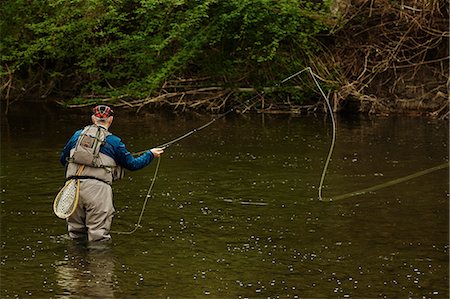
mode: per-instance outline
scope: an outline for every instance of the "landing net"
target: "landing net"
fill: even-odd
[[[57,217],[64,219],[68,218],[74,211],[78,203],[79,191],[79,180],[73,179],[67,181],[65,185],[59,192],[54,200],[53,209]]]

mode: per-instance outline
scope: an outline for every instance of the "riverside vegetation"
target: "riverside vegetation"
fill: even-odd
[[[251,98],[261,99],[251,108],[266,112],[300,112],[323,109],[323,104],[312,80],[306,75],[299,76],[282,85],[276,84],[291,74],[309,66],[322,79],[321,84],[327,89],[335,111],[351,110],[367,113],[385,114],[402,112],[427,114],[438,118],[448,118],[448,2],[441,0],[406,0],[400,1],[374,0],[230,0],[226,1],[210,0],[124,0],[120,1],[78,0],[69,1],[57,0],[42,1],[4,0],[1,9],[1,89],[3,113],[17,101],[32,98],[42,102],[53,101],[68,107],[76,107],[100,103],[129,107],[137,110],[167,107],[173,110],[204,110],[218,112]]]

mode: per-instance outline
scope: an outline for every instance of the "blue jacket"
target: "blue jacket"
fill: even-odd
[[[127,149],[125,145],[117,135],[111,134],[106,137],[105,144],[100,147],[100,152],[113,158],[117,164],[128,170],[137,170],[145,167],[150,164],[150,163],[154,157],[150,150],[147,151],[137,157],[133,157],[133,156]],[[74,148],[80,135],[83,130],[77,130],[67,143],[64,148],[60,156],[60,160],[61,164],[66,165],[68,159],[70,154],[70,150]]]

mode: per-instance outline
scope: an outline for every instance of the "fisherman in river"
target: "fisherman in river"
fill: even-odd
[[[159,157],[164,151],[160,148],[153,148],[134,158],[119,137],[107,131],[113,122],[113,110],[105,105],[98,105],[93,109],[92,124],[74,133],[62,151],[60,158],[61,163],[66,166],[66,179],[80,179],[80,192],[78,205],[73,214],[67,218],[68,230],[69,235],[72,239],[94,241],[106,241],[111,239],[110,230],[114,211],[113,200],[113,194],[111,185],[113,181],[121,178],[123,174],[123,168],[130,170],[136,170],[146,167],[155,157]]]

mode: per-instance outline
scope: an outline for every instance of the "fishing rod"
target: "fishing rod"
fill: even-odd
[[[163,149],[167,148],[173,144],[178,142],[190,136],[195,133],[200,131],[206,128],[211,125],[218,120],[224,117],[230,113],[236,110],[236,108],[244,105],[256,97],[255,96],[241,104],[232,108],[231,108],[222,114],[214,118],[210,121],[199,127],[195,128],[184,134],[170,141],[156,147]],[[134,228],[130,231],[115,231],[111,230],[110,232],[116,234],[130,235],[137,231],[137,229],[141,227],[140,223],[141,223],[145,209],[152,192],[156,179],[160,167],[161,157],[158,157],[158,161],[149,187],[142,206],[140,214]],[[140,154],[148,150],[145,150],[140,152],[134,154]],[[250,107],[254,105],[252,104]]]
[[[156,179],[160,167],[161,157],[158,157],[158,161],[151,182],[144,200],[140,214],[134,228],[130,231],[110,231],[111,233],[128,235],[132,234],[137,231],[137,229],[141,227],[140,223],[141,223],[146,206],[151,195],[150,195],[153,189]],[[156,148],[166,149],[173,144],[182,140],[190,136],[195,133],[200,131],[206,128],[218,120],[224,117],[228,114],[235,110],[232,108],[227,111],[203,125],[199,127],[195,128],[188,132],[170,141],[160,145]],[[147,150],[137,152],[133,154],[140,154],[146,152]]]
[[[205,124],[197,128],[195,128],[188,132],[170,141],[165,143],[158,146],[157,147],[162,149],[166,149],[167,148],[173,144],[178,142],[192,135],[193,134],[198,132],[206,128],[218,120],[224,117],[235,110],[232,108],[217,117],[213,118],[212,120]]]
[[[243,106],[258,96],[255,96],[238,105],[231,108],[225,112],[214,118],[208,122],[201,126],[193,129],[182,135],[172,140],[157,146],[155,147],[157,148],[166,149],[173,144],[178,142],[212,125],[215,122],[223,118],[232,112],[237,110],[237,108]],[[142,151],[132,153],[135,155],[139,155],[149,150],[144,150]],[[255,103],[259,101],[259,98],[258,101],[256,101],[250,105],[250,107],[254,105]]]
[[[265,94],[264,89],[261,93],[249,99],[238,105],[231,108],[225,112],[203,125],[197,128],[195,128],[180,136],[168,142],[167,142],[155,147],[165,149],[173,144],[178,142],[206,128],[211,125],[218,120],[224,117],[230,113],[234,111],[239,107],[244,106],[255,98],[264,94]],[[278,83],[274,84],[273,87],[278,87],[288,81],[299,75],[304,72],[308,71],[312,77],[321,94],[325,100],[331,115],[333,123],[333,128],[335,128],[335,123],[332,109],[327,96],[326,97],[316,78],[323,80],[312,71],[311,67],[307,67],[302,70],[295,73],[285,78]],[[141,154],[148,150],[144,150],[139,152],[135,152],[134,154]],[[249,107],[251,107],[259,101],[259,100],[253,102]],[[244,113],[248,110],[246,109],[243,113]]]

